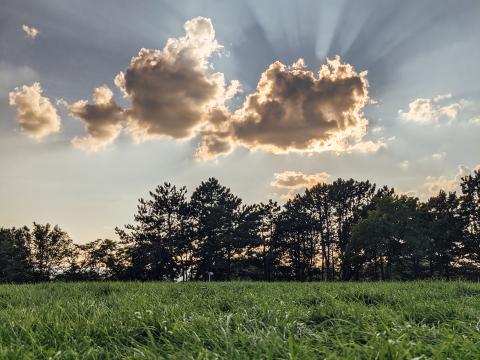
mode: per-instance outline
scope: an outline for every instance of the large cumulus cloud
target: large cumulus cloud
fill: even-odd
[[[117,85],[131,101],[131,108],[127,110],[128,122],[128,131],[139,141],[151,138],[166,136],[178,139],[192,138],[207,121],[210,111],[216,107],[224,106],[225,102],[236,93],[238,82],[233,82],[227,87],[222,73],[212,71],[212,66],[209,61],[209,57],[222,48],[215,39],[215,32],[210,19],[199,17],[185,22],[184,28],[186,33],[184,37],[168,39],[163,50],[142,49],[138,55],[132,59],[130,64],[126,71],[118,74],[115,80]]]
[[[203,146],[211,141],[210,136],[218,138],[225,133],[224,141],[229,141],[232,146],[238,144],[251,149],[262,149],[276,153],[283,153],[292,151],[305,152],[316,152],[330,150],[339,152],[356,150],[365,152],[377,150],[384,143],[361,142],[367,131],[368,122],[363,113],[364,106],[369,102],[367,72],[357,73],[351,65],[342,63],[338,56],[328,60],[317,73],[307,70],[302,59],[288,67],[278,61],[270,65],[260,78],[255,92],[247,97],[242,107],[232,114],[229,120],[228,132],[212,133],[204,137]],[[216,153],[203,151],[200,155],[209,158],[214,157]]]
[[[16,119],[20,125],[21,131],[31,138],[40,139],[52,133],[56,133],[60,131],[61,120],[55,108],[47,97],[42,96],[43,90],[40,83],[36,82],[31,85],[25,85],[15,88],[9,95],[9,104],[17,109]]]
[[[113,92],[105,85],[95,89],[93,96],[93,105],[84,100],[78,101],[68,107],[71,115],[84,121],[87,136],[83,138],[76,137],[72,140],[72,144],[76,147],[89,152],[94,152],[104,148],[110,144],[118,137],[122,130],[122,123],[124,120],[124,112],[120,106],[113,100]]]
[[[97,151],[112,143],[124,129],[137,142],[155,138],[196,139],[200,142],[196,152],[197,159],[207,160],[228,154],[239,146],[252,150],[260,149],[274,153],[335,151],[340,152],[372,152],[385,145],[382,141],[376,142],[363,140],[369,124],[362,111],[369,102],[367,72],[357,72],[350,64],[342,63],[340,57],[329,59],[315,72],[308,70],[302,59],[289,66],[277,61],[271,64],[260,76],[255,91],[247,96],[242,104],[235,110],[229,109],[229,100],[240,91],[240,84],[234,80],[227,85],[223,73],[214,71],[210,58],[223,48],[215,38],[215,31],[209,18],[197,17],[184,23],[185,36],[168,39],[163,49],[142,49],[131,61],[127,68],[115,77],[114,82],[124,95],[127,105],[124,110],[114,101],[112,91],[105,86],[96,89],[93,103],[82,100],[68,106],[71,115],[84,121],[87,136],[83,138],[76,137],[72,142],[76,147],[89,151]]]

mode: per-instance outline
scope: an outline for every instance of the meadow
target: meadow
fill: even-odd
[[[0,285],[0,359],[141,359],[219,359],[448,359],[480,359],[480,283],[430,281],[426,282],[328,283],[270,283],[236,282],[208,283],[200,282],[184,283],[136,282],[44,283],[32,285]]]

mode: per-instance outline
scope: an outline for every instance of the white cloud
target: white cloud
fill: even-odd
[[[445,153],[447,152],[438,152],[440,153],[436,153],[432,154],[432,158],[436,160],[441,160],[445,158],[447,154]]]
[[[427,195],[433,196],[437,194],[440,190],[444,190],[446,192],[460,191],[460,184],[461,178],[471,173],[473,171],[468,167],[463,165],[459,165],[458,169],[456,174],[451,178],[444,176],[435,177],[431,176],[426,177],[425,182],[423,186],[427,191]],[[480,165],[477,165],[474,170],[480,169]]]
[[[42,89],[40,83],[36,82],[29,86],[25,85],[15,88],[15,90],[9,93],[9,104],[16,108],[17,113],[16,117],[23,133],[32,138],[40,139],[52,133],[60,132],[61,120],[56,109],[47,97],[42,96]]]
[[[475,116],[477,117],[474,117],[470,119],[469,118],[469,123],[475,125],[480,125],[480,116]]]
[[[33,39],[35,39],[39,34],[39,30],[31,26],[30,26],[23,24],[22,27],[22,29],[28,38]]]
[[[326,183],[330,177],[330,174],[323,172],[311,174],[306,174],[301,172],[295,171],[283,171],[285,172],[275,173],[274,174],[275,181],[271,182],[271,186],[280,189],[287,189],[291,190],[296,189],[304,189],[309,188],[319,183]]]
[[[441,119],[445,119],[450,122],[456,119],[457,116],[464,106],[464,101],[449,103],[451,104],[444,104],[446,100],[451,99],[451,94],[439,95],[431,99],[420,98],[415,100],[409,104],[409,110],[406,112],[399,110],[399,114],[400,118],[406,121],[424,124],[431,123],[438,123]]]

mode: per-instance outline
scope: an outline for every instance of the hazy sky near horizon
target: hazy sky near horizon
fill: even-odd
[[[247,203],[274,199],[282,202],[292,193],[317,181],[331,181],[339,177],[372,181],[423,198],[441,188],[454,191],[459,177],[480,165],[480,2],[475,0],[368,1],[133,1],[0,0],[0,226],[20,226],[35,221],[57,223],[79,243],[102,237],[115,238],[114,228],[132,221],[138,199],[165,181],[187,186],[190,194],[200,182],[213,175]]]

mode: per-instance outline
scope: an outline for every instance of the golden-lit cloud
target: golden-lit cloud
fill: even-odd
[[[480,116],[475,116],[477,117],[473,117],[469,119],[469,123],[475,125],[480,125]]]
[[[409,104],[409,110],[406,112],[399,110],[399,114],[400,118],[406,121],[411,122],[424,124],[431,123],[438,123],[441,119],[445,119],[450,122],[456,119],[457,116],[463,107],[463,101],[447,104],[444,103],[451,98],[451,94],[447,94],[445,95],[438,95],[432,99],[420,98],[415,100]]]
[[[22,132],[31,138],[40,139],[52,133],[56,133],[60,131],[61,120],[56,109],[47,97],[42,96],[43,91],[40,83],[36,82],[29,86],[25,85],[17,87],[13,91],[9,93],[9,104],[16,108],[16,119],[20,126]]]
[[[344,152],[374,152],[387,145],[383,140],[374,141],[363,139],[367,133],[368,121],[363,112],[365,106],[371,102],[368,92],[367,71],[357,72],[350,64],[342,62],[339,56],[328,60],[315,72],[308,70],[302,58],[291,65],[286,65],[278,61],[273,63],[261,74],[255,91],[247,96],[239,108],[233,111],[228,106],[229,100],[240,92],[240,83],[234,80],[227,85],[223,73],[214,71],[210,58],[223,48],[215,38],[215,32],[210,18],[196,17],[184,23],[185,36],[168,39],[163,49],[142,49],[137,56],[133,57],[127,69],[116,76],[114,81],[129,104],[124,110],[114,101],[112,91],[105,86],[96,89],[93,104],[81,100],[69,106],[70,114],[84,121],[87,134],[85,138],[75,138],[72,142],[76,147],[89,151],[97,151],[112,143],[124,129],[136,142],[165,137],[180,140],[196,138],[200,141],[195,156],[201,160],[208,160],[231,153],[238,145],[253,151],[258,149],[278,154],[291,152],[316,153],[325,151]]]
[[[127,71],[119,73],[115,79],[116,84],[131,102],[131,108],[126,110],[128,120],[127,131],[138,141],[166,136],[177,139],[189,139],[196,135],[206,123],[211,110],[215,108],[224,106],[226,101],[238,92],[238,82],[234,81],[227,87],[223,73],[213,71],[209,58],[223,47],[215,40],[215,32],[210,18],[197,17],[186,22],[184,28],[186,33],[184,37],[168,39],[163,50],[142,49],[138,55],[132,59]]]
[[[341,62],[340,57],[327,60],[326,64],[322,65],[317,73],[307,70],[302,58],[289,67],[278,61],[270,65],[261,76],[254,93],[247,96],[241,108],[231,114],[230,119],[227,118],[219,135],[212,131],[209,136],[223,137],[225,142],[229,142],[232,147],[240,145],[252,150],[260,149],[274,153],[335,151],[340,152],[373,152],[386,145],[383,141],[375,142],[371,141],[363,142],[363,138],[366,134],[368,122],[363,113],[364,106],[369,103],[367,72],[357,73],[352,66]],[[210,151],[203,157],[212,158],[217,154]]]
[[[451,192],[460,190],[460,186],[461,179],[465,176],[469,175],[473,171],[468,167],[463,165],[459,165],[457,172],[451,179],[445,176],[441,176],[437,177],[429,176],[425,179],[424,187],[426,190],[428,195],[433,196],[437,194],[440,190],[444,190],[446,192]],[[477,165],[474,170],[480,169],[480,165]]]
[[[25,24],[23,24],[22,27],[22,29],[25,34],[25,36],[31,39],[35,39],[38,35],[39,34],[39,30],[31,26],[29,26]]]
[[[274,177],[275,181],[271,182],[271,186],[280,189],[290,189],[288,190],[303,189],[310,188],[315,185],[319,183],[327,183],[329,178],[330,178],[330,174],[323,172],[311,174],[305,174],[301,172],[295,171],[286,171],[278,173],[274,173]]]
[[[367,72],[357,73],[352,66],[341,62],[338,56],[334,59],[327,59],[326,64],[322,65],[317,73],[307,70],[303,58],[288,66],[277,61],[270,65],[261,76],[254,93],[247,96],[241,108],[234,112],[228,122],[228,140],[234,145],[240,145],[252,150],[260,149],[275,153],[300,152],[318,152],[330,150],[339,152],[350,151],[368,152],[377,150],[386,144],[370,142],[363,144],[362,139],[366,135],[368,122],[363,113],[363,108],[369,102]]]
[[[297,171],[285,171],[278,173],[273,173],[274,179],[270,184],[274,188],[282,190],[286,190],[286,192],[280,195],[280,198],[287,200],[294,197],[297,193],[308,188],[310,188],[317,184],[322,183],[328,183],[330,176],[330,174],[323,172],[311,174],[307,174]]]
[[[120,134],[122,130],[122,124],[124,120],[124,114],[122,109],[116,103],[113,99],[113,92],[105,85],[95,89],[93,96],[93,105],[84,100],[80,100],[73,104],[68,106],[69,111],[72,116],[85,122],[85,129],[87,133],[87,137],[81,138],[75,137],[72,141],[73,145],[78,148],[90,152],[95,152],[106,147],[114,141]]]
[[[289,67],[278,61],[270,65],[261,76],[255,93],[248,96],[242,108],[236,112],[233,124],[233,134],[236,140],[248,148],[261,148],[278,153],[296,150],[344,149],[350,138],[359,142],[366,132],[367,121],[361,111],[368,102],[368,85],[366,72],[358,74],[351,65],[341,63],[340,58],[336,57],[322,66],[317,74],[306,70],[302,58]]]

